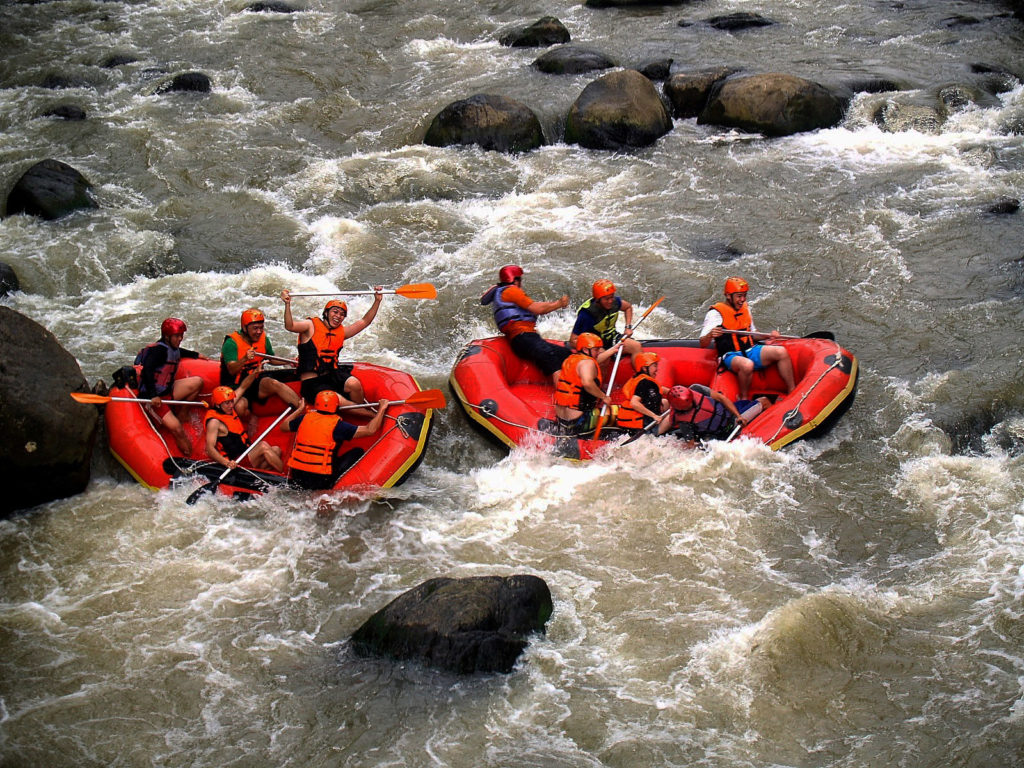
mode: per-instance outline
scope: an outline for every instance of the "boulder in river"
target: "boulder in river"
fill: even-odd
[[[50,108],[43,112],[41,116],[48,117],[53,117],[71,121],[80,121],[86,119],[86,112],[81,106],[69,103],[61,103]]]
[[[210,79],[205,73],[195,71],[176,74],[171,80],[157,89],[157,93],[163,93],[176,91],[183,92],[192,92],[207,93],[211,91],[211,83]]]
[[[69,396],[69,392],[89,390],[76,359],[61,346],[52,334],[36,322],[7,307],[0,306],[0,426],[0,517],[6,517],[15,511],[76,494],[84,490],[89,480],[91,456],[97,432],[99,417],[96,406],[78,404]]]
[[[491,94],[477,94],[466,99],[454,102],[445,107],[432,121],[425,134],[424,143],[440,147],[454,145],[476,144],[487,150],[506,152],[519,152],[533,150],[545,143],[539,119],[529,107],[513,99],[504,96]]]
[[[692,1],[690,0],[585,0],[584,6],[592,8],[634,7],[678,6]]]
[[[571,107],[566,121],[565,142],[578,144],[586,148],[619,150],[648,146],[670,130],[673,125],[668,112],[652,82],[636,70],[621,70],[603,76],[587,85]]]
[[[0,262],[0,298],[9,294],[20,290],[20,282],[13,268],[8,263]]]
[[[818,83],[791,75],[779,73],[767,73],[724,80],[712,93],[707,104],[698,117],[698,123],[725,126],[775,137],[836,126],[843,119],[844,102],[831,91]]]
[[[90,196],[91,183],[79,171],[64,163],[51,158],[39,162],[29,168],[17,181],[8,196],[6,204],[6,216],[23,213],[51,220],[58,219],[79,209],[97,208],[97,204]]]
[[[736,12],[734,13],[710,17],[704,20],[708,25],[720,30],[734,32],[774,25],[775,22],[758,14],[749,12]]]
[[[605,54],[597,50],[576,45],[566,45],[546,51],[532,63],[533,67],[544,73],[561,75],[570,74],[578,74],[591,71],[607,69],[617,66],[616,62]]]
[[[352,649],[361,656],[378,655],[404,660],[414,659],[431,666],[462,674],[478,672],[511,672],[517,659],[526,646],[528,634],[542,632],[554,608],[549,589],[543,579],[530,575],[484,576],[458,579],[437,578],[426,581],[398,597],[368,619],[352,636]]]
[[[279,0],[259,0],[246,6],[245,10],[249,12],[260,13],[282,13],[286,14],[295,12],[299,9]]]
[[[138,61],[138,58],[132,55],[126,54],[112,54],[102,61],[99,66],[106,69],[110,69],[134,63]]]
[[[553,45],[568,43],[571,39],[570,34],[562,22],[553,16],[545,16],[528,26],[510,31],[503,34],[499,37],[499,43],[504,46],[515,47],[545,47]]]
[[[673,118],[692,118],[697,116],[704,108],[714,87],[734,73],[734,69],[724,67],[693,73],[679,73],[670,77],[663,87],[663,91],[671,106]]]

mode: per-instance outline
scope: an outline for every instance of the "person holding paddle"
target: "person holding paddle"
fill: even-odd
[[[182,319],[170,317],[162,321],[160,340],[141,349],[133,362],[142,366],[139,381],[139,398],[149,400],[143,407],[147,415],[157,426],[162,425],[170,431],[182,455],[186,457],[192,453],[192,445],[179,418],[171,406],[162,402],[164,398],[180,401],[192,401],[199,395],[203,382],[199,375],[176,379],[177,370],[181,359],[195,359],[201,357],[200,353],[180,347],[187,327]]]
[[[623,386],[622,391],[624,402],[619,408],[616,424],[618,428],[631,435],[638,435],[645,431],[654,431],[653,422],[660,421],[657,431],[661,433],[667,431],[669,423],[667,408],[667,401],[664,397],[669,388],[660,386],[656,379],[660,358],[655,352],[642,352],[633,358],[634,374]]]
[[[295,444],[288,461],[291,483],[305,490],[326,490],[333,487],[344,468],[338,465],[338,447],[347,441],[376,434],[380,429],[390,402],[386,399],[378,400],[376,413],[366,425],[355,426],[343,420],[337,414],[340,403],[340,396],[332,390],[323,390],[317,394],[312,410],[307,410],[304,402],[281,426],[282,431],[296,431]]]
[[[571,353],[571,348],[547,341],[537,333],[535,328],[538,317],[565,307],[570,303],[567,294],[554,301],[535,301],[522,290],[523,269],[517,265],[506,265],[499,270],[499,283],[491,287],[481,296],[480,303],[485,306],[493,304],[494,319],[499,331],[507,337],[513,351],[518,357],[532,362],[557,385],[560,368]]]
[[[609,348],[619,340],[623,341],[623,350],[632,360],[643,351],[641,344],[632,338],[633,328],[633,305],[617,295],[616,287],[612,281],[607,279],[599,279],[592,285],[592,297],[579,307],[573,329],[569,339],[569,347],[575,347],[577,336],[583,333],[592,333],[600,337],[605,348]],[[625,328],[623,333],[618,333],[616,327],[620,313],[625,317]]]
[[[581,438],[592,437],[603,421],[602,410],[596,407],[598,403],[611,408],[611,420],[615,420],[617,408],[611,405],[611,398],[601,388],[600,364],[615,354],[621,342],[617,343],[609,349],[602,349],[601,338],[589,332],[578,335],[576,342],[576,352],[569,356],[562,365],[559,372],[554,395],[555,411],[560,434]]]
[[[670,434],[687,442],[689,447],[693,447],[699,442],[715,439],[725,439],[729,437],[737,424],[741,427],[746,426],[770,404],[768,398],[762,397],[752,400],[740,400],[733,402],[720,392],[698,383],[689,386],[675,385],[668,390],[667,400],[671,410],[671,418],[658,428],[661,433],[671,430]]]
[[[760,333],[756,331],[747,301],[748,282],[740,277],[731,277],[726,280],[724,290],[725,301],[714,304],[706,314],[699,338],[700,346],[706,348],[714,344],[723,367],[736,374],[739,388],[739,398],[745,401],[749,396],[753,372],[775,364],[785,384],[787,394],[795,389],[794,368],[788,351],[785,347],[769,344],[782,336],[777,330],[770,333]],[[760,342],[769,341],[768,345]]]
[[[298,334],[297,346],[298,358],[297,370],[302,383],[300,392],[304,400],[313,401],[317,394],[324,390],[332,390],[342,395],[347,405],[361,403],[365,400],[363,385],[352,373],[354,367],[349,364],[340,364],[338,358],[346,340],[361,332],[373,322],[381,303],[383,286],[375,286],[374,302],[362,318],[348,325],[344,324],[348,311],[347,303],[339,300],[328,301],[320,317],[310,317],[300,320],[294,320],[291,307],[292,294],[286,289],[280,293],[285,306],[284,325],[286,330]]]
[[[204,415],[206,455],[212,460],[230,470],[238,466],[237,461],[251,444],[245,428],[235,411],[236,402],[258,374],[254,371],[247,375],[237,391],[225,386],[214,387],[211,397],[211,404]],[[260,441],[248,454],[253,469],[271,469],[280,473],[284,468],[280,448]]]
[[[300,397],[287,385],[262,371],[265,361],[264,355],[273,355],[273,348],[265,332],[265,317],[260,309],[250,308],[241,313],[240,330],[225,336],[221,351],[220,383],[224,386],[239,388],[243,378],[254,371],[257,375],[255,397],[258,402],[263,402],[272,395],[276,395],[287,404],[297,408]],[[247,419],[249,412],[249,397],[237,397],[234,408],[240,419]]]

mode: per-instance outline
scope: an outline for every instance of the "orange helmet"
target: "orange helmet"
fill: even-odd
[[[499,282],[503,284],[510,284],[517,278],[521,277],[524,273],[522,268],[517,265],[508,265],[501,268],[499,272]]]
[[[600,279],[593,283],[592,292],[594,298],[598,299],[615,294],[616,288],[612,281],[605,279]]]
[[[326,319],[329,310],[333,308],[340,308],[347,317],[348,312],[347,305],[344,301],[336,300],[331,300],[325,305],[322,315]]]
[[[729,295],[733,293],[742,293],[748,291],[748,285],[747,281],[740,277],[729,277],[725,283],[724,294]]]
[[[576,342],[576,350],[581,351],[585,349],[603,347],[603,340],[598,335],[591,333],[583,333],[578,336]]]
[[[265,317],[261,310],[255,308],[251,308],[242,312],[241,317],[241,328],[245,328],[249,324],[257,322],[265,322]]]
[[[225,402],[235,399],[235,392],[231,387],[225,386],[219,386],[214,388],[211,395],[211,404],[216,407],[219,406]]]
[[[314,403],[314,409],[326,413],[332,414],[336,412],[340,404],[340,398],[338,394],[331,390],[322,390],[316,396]]]
[[[653,352],[642,352],[633,358],[634,371],[638,372],[647,367],[659,361],[659,356]]]
[[[687,410],[692,407],[693,401],[693,393],[688,387],[681,385],[676,385],[670,388],[667,397],[670,405],[677,410]]]

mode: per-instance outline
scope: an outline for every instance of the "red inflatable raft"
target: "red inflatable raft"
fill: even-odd
[[[190,456],[182,456],[171,434],[163,428],[155,428],[138,402],[111,401],[104,409],[111,453],[143,485],[153,490],[165,488],[178,478],[196,478],[205,482],[219,478],[225,467],[206,459],[203,429],[204,407],[180,407],[178,413],[194,448]],[[343,443],[341,458],[345,470],[333,488],[370,487],[390,487],[401,483],[422,459],[432,423],[433,410],[401,405],[389,407],[383,426],[377,434]],[[411,375],[385,367],[355,362],[353,372],[363,385],[369,403],[384,398],[394,401],[403,400],[422,390]],[[230,473],[218,487],[221,492],[231,495],[256,494],[285,483],[288,477],[274,472],[252,470],[244,460],[243,466]],[[179,366],[177,377],[200,376],[205,380],[202,391],[207,396],[219,382],[219,361],[186,359]],[[288,407],[275,396],[263,404],[254,404],[251,411],[255,416],[253,436],[261,434]],[[286,463],[290,454],[295,435],[275,428],[263,441],[280,448]],[[116,397],[135,397],[136,393],[128,388],[113,388],[109,394]],[[285,372],[281,378],[298,393],[299,382]],[[344,417],[358,425],[367,421],[352,415]]]
[[[516,356],[504,336],[471,341],[460,353],[449,379],[451,389],[471,421],[509,448],[526,444],[551,446],[558,454],[575,459],[589,459],[606,441],[584,440],[554,435],[553,384],[535,365]],[[788,349],[794,365],[796,388],[789,395],[774,366],[754,375],[750,397],[766,395],[774,402],[741,431],[738,436],[760,440],[776,450],[798,439],[824,434],[853,403],[859,368],[855,357],[830,338],[807,338],[778,341]],[[738,393],[737,379],[731,372],[720,370],[714,349],[702,349],[695,340],[643,340],[644,350],[655,352],[661,357],[657,379],[662,386],[704,384],[735,400]],[[633,373],[627,357],[620,363],[612,393],[613,404],[622,402],[621,387]]]

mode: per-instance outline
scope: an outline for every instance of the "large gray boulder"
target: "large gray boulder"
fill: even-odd
[[[557,75],[576,74],[592,71],[607,69],[617,66],[616,62],[601,51],[578,45],[564,45],[547,51],[536,59],[531,66],[544,73]]]
[[[425,134],[424,143],[435,146],[476,144],[487,150],[506,152],[520,152],[535,149],[544,143],[543,133],[538,117],[529,107],[513,99],[493,94],[477,94],[466,99],[454,102],[445,107],[432,121]]]
[[[88,193],[92,185],[79,171],[64,163],[51,158],[32,165],[17,181],[8,196],[6,203],[6,216],[22,213],[41,217],[48,220],[58,219],[80,209],[96,208],[97,204]]]
[[[761,133],[767,136],[781,136],[835,126],[842,120],[844,109],[842,100],[822,85],[796,76],[778,73],[767,73],[725,80],[711,96],[707,105],[698,117],[698,123],[737,128],[744,131]]]
[[[542,579],[529,575],[515,575],[510,577],[486,576],[459,579],[437,578],[425,582],[398,597],[367,620],[352,636],[352,649],[361,656],[378,655],[404,660],[410,659],[460,674],[479,672],[510,672],[527,643],[528,634],[543,631],[553,609],[550,591]]]
[[[671,105],[673,118],[692,118],[698,116],[707,104],[712,89],[736,71],[734,69],[722,67],[693,73],[679,73],[670,77],[664,86],[664,94]]]
[[[97,407],[77,403],[69,396],[72,391],[88,391],[87,383],[74,357],[62,347],[51,333],[34,321],[9,308],[0,305],[0,429],[0,517],[5,517],[17,510],[80,493],[89,482],[90,462],[99,420]]]
[[[672,128],[671,119],[652,82],[636,70],[621,70],[603,76],[587,85],[570,109],[566,122],[565,139],[567,143],[576,143],[586,148],[619,150],[649,146]]]

